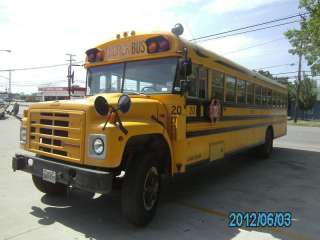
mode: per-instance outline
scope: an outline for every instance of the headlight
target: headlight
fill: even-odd
[[[23,127],[21,127],[20,130],[20,143],[25,144],[26,143],[27,135],[27,129]]]
[[[105,135],[103,134],[90,134],[88,140],[88,154],[90,158],[99,159],[103,160],[104,158],[105,160],[106,152],[107,140]]]
[[[93,142],[93,147],[92,145],[93,150],[97,155],[101,155],[104,151],[104,141],[100,138],[96,138]]]

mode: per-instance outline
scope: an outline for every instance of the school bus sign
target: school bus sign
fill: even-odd
[[[124,59],[139,59],[149,57],[154,57],[156,54],[158,58],[159,57],[171,55],[177,55],[177,42],[170,38],[172,37],[167,35],[151,34],[147,34],[149,35],[144,35],[127,37],[108,42],[97,47],[92,49],[90,49],[86,52],[87,56],[87,64],[91,65],[92,63],[99,64],[103,62],[107,62],[118,61]]]
[[[146,44],[144,40],[139,40],[137,41],[133,41],[127,42],[120,44],[108,46],[105,49],[105,59],[110,60],[116,60],[116,59],[129,57],[137,55],[143,55],[147,54],[147,48]]]

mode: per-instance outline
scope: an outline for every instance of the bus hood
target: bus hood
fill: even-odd
[[[44,102],[32,104],[29,109],[47,109],[68,110],[83,111],[88,113],[87,120],[88,117],[96,119],[103,118],[94,110],[94,102],[97,96],[103,96],[108,102],[109,106],[117,107],[118,100],[122,93],[106,93],[93,96],[82,99],[62,100]],[[158,113],[159,100],[154,99],[150,96],[146,95],[129,95],[132,103],[129,112],[125,114],[120,114],[120,116],[127,117],[143,117],[147,115],[157,117]]]

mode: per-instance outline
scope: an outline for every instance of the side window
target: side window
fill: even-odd
[[[270,107],[272,104],[272,90],[271,89],[267,89],[267,103]]]
[[[233,102],[231,103],[235,102],[236,92],[236,78],[226,75],[226,102]]]
[[[284,108],[285,101],[284,100],[284,96],[285,98],[284,94],[281,93],[280,97],[281,95],[281,108]]]
[[[262,87],[260,86],[256,86],[255,89],[255,104],[260,105],[261,103],[261,97]]]
[[[237,82],[237,103],[245,103],[246,99],[246,81],[238,79]]]
[[[188,94],[188,95],[193,97],[197,97],[197,92],[198,78],[199,70],[199,66],[195,64],[192,64],[192,73],[187,77],[189,81],[190,79],[191,81],[191,83],[190,88]]]
[[[209,71],[205,68],[197,66],[199,65],[193,64],[192,69],[192,74],[188,76],[188,80],[191,80],[191,84],[189,92],[189,95],[190,97],[207,98],[208,72]]]
[[[262,104],[265,105],[267,104],[267,89],[263,87],[262,90]]]
[[[280,109],[281,105],[281,93],[278,93],[277,96],[277,107],[279,107]]]
[[[254,84],[249,82],[247,82],[247,104],[254,104]]]
[[[212,73],[212,92],[211,90],[212,95],[211,97],[215,99],[219,99],[222,103],[224,100],[224,74],[220,72],[213,70]]]
[[[286,110],[288,103],[287,96],[288,95],[284,94],[284,107]]]
[[[199,84],[198,97],[201,98],[207,98],[208,78],[208,70],[206,68],[200,67],[199,70]]]
[[[277,102],[276,98],[277,100],[277,92],[273,91],[272,92],[272,106],[275,107],[276,107]]]

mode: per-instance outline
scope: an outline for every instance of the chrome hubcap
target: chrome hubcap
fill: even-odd
[[[144,184],[143,195],[143,200],[144,206],[147,211],[151,210],[154,206],[157,200],[159,192],[159,175],[156,167],[151,167],[147,173],[146,176]]]

